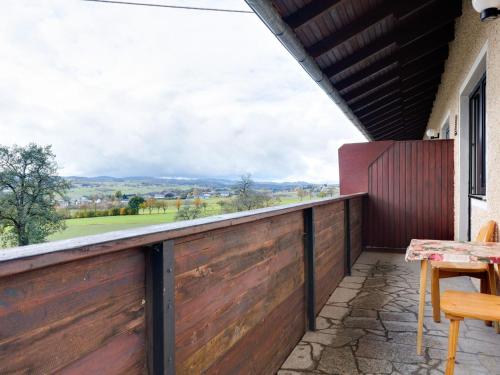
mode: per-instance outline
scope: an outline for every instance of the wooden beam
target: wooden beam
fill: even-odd
[[[376,107],[369,112],[365,113],[361,116],[357,115],[358,119],[362,122],[366,120],[371,120],[375,116],[386,113],[386,112],[395,108],[403,108],[404,111],[403,103],[404,104],[401,98]],[[407,103],[407,106],[410,107],[423,102],[430,99],[428,98],[424,98],[412,103]],[[432,97],[432,102],[434,99]]]
[[[402,67],[401,68],[401,75],[402,79],[407,79],[411,77],[419,74],[425,71],[432,69],[436,67],[443,66],[446,59],[448,55],[448,45],[435,51],[416,60],[414,60],[410,63]]]
[[[448,43],[454,39],[454,23],[451,21],[450,23],[443,27],[416,40],[411,41],[411,43],[406,43],[398,42],[398,44],[405,53],[401,56],[400,62],[402,66],[406,65],[415,60],[419,60],[423,56],[433,52],[443,47],[448,45]]]
[[[342,96],[346,102],[350,105],[357,101],[361,98],[365,97],[372,91],[381,89],[391,84],[395,81],[399,81],[399,76],[397,71],[391,71],[386,74],[380,76],[360,86],[353,89],[346,93],[342,94]]]
[[[388,110],[398,106],[402,106],[402,98],[398,96],[393,99],[386,102],[382,104],[378,104],[372,105],[359,111],[355,113],[358,119],[362,120],[369,116],[373,116],[379,113],[382,113]]]
[[[413,128],[417,127],[422,126],[421,123],[425,122],[425,118],[421,119],[419,119],[414,122],[410,123],[405,123],[393,128],[383,132],[375,132],[371,135],[377,138],[378,139],[388,139],[388,137],[392,137],[397,135],[403,132],[408,132],[409,130],[413,130]]]
[[[370,126],[367,130],[370,133],[379,131],[380,130],[390,128],[394,126],[402,121],[402,117],[400,114],[398,117],[388,120],[384,122],[380,122],[379,124]]]
[[[363,122],[363,126],[370,132],[374,129],[383,128],[390,126],[405,118],[405,116],[412,116],[417,113],[424,112],[429,110],[429,102],[425,102],[415,107],[410,109],[409,112],[404,112],[400,110],[397,112],[387,116],[388,117],[380,117],[377,121],[369,123]]]
[[[386,137],[397,137],[402,133],[409,134],[414,134],[415,131],[420,128],[425,127],[426,122],[425,118],[420,120],[419,120],[412,123],[406,123],[400,127],[384,133],[378,134],[375,136],[379,139],[389,139]]]
[[[406,92],[412,91],[417,87],[434,80],[441,75],[436,67],[430,67],[429,71],[424,69],[412,78],[405,81],[399,81],[398,71],[393,72],[380,76],[364,85],[357,88],[348,93],[343,95],[344,100],[348,103],[353,111],[366,107],[374,103],[379,102],[388,96],[395,96],[399,90],[401,96],[404,96]],[[441,65],[441,73],[443,68]],[[370,91],[371,93],[367,95]]]
[[[353,21],[346,26],[330,35],[322,39],[318,42],[309,47],[305,48],[308,54],[315,58],[319,57],[337,47],[358,34],[372,27],[386,18],[393,15],[395,10],[394,8],[395,0],[389,0],[389,1],[378,6],[365,14],[358,19]]]
[[[412,119],[417,118],[422,116],[422,114],[428,113],[427,111],[423,110],[421,111],[415,112],[412,114],[406,117],[403,114],[398,117],[393,118],[389,120],[389,119],[385,122],[381,121],[378,125],[371,125],[370,127],[366,127],[367,132],[376,132],[380,130],[388,128],[403,121],[407,121],[408,119]]]
[[[403,92],[402,95],[403,101],[408,101],[412,99],[414,97],[420,95],[425,92],[426,93],[430,93],[428,92],[434,93],[436,92],[439,86],[439,81],[437,80],[434,82],[428,82],[426,86],[424,87],[415,86]]]
[[[396,81],[386,87],[367,96],[366,97],[350,106],[355,114],[364,109],[368,110],[371,108],[376,108],[380,107],[381,102],[394,101],[392,100],[400,98],[403,102],[412,100],[414,97],[422,95],[422,93],[435,93],[439,85],[439,82],[427,82],[427,86],[424,88],[417,86],[411,88],[407,91],[403,92],[398,81]]]
[[[393,81],[382,89],[370,94],[350,105],[350,108],[355,111],[365,108],[370,105],[383,101],[391,99],[396,96],[400,96],[401,94],[400,84],[399,80],[395,80],[397,81]]]
[[[438,85],[437,81],[435,84],[430,85],[421,91],[414,92],[412,95],[405,96],[403,100],[403,107],[409,105],[417,100],[427,99],[432,101],[435,97],[437,91]]]
[[[349,76],[333,84],[335,88],[339,91],[341,91],[355,84],[360,81],[369,77],[377,73],[382,70],[386,69],[397,63],[393,56],[388,56]]]
[[[425,34],[425,37],[421,37],[416,39],[411,35],[399,34],[396,31],[395,34],[390,33],[378,39],[357,51],[351,55],[323,69],[325,75],[331,78],[337,75],[367,59],[381,52],[387,48],[397,43],[401,50],[401,56],[397,56],[402,65],[407,64],[422,57],[422,56],[434,51],[447,44],[454,38],[454,24],[451,22],[442,28],[430,33]],[[425,29],[419,32],[424,33]]]
[[[395,91],[398,83],[403,95],[405,92],[441,77],[444,67],[442,66],[438,68],[434,67],[428,71],[424,70],[417,75],[405,81],[399,81],[399,71],[392,71],[354,89],[347,93],[342,95],[344,99],[350,106],[362,100],[364,101],[364,106],[370,105],[369,101],[371,97],[375,101],[380,101],[377,97],[378,94],[385,95],[389,91]]]
[[[320,16],[326,12],[331,10],[334,6],[338,4],[341,0],[323,0],[319,1],[313,1],[283,19],[291,28],[296,29],[301,27],[312,20]]]
[[[379,53],[389,47],[396,44],[395,38],[391,35],[387,35],[377,39],[373,42],[355,52],[351,55],[335,63],[324,69],[324,72],[327,77],[333,77],[333,76],[341,73],[355,65],[374,55]]]
[[[373,126],[377,126],[384,122],[393,120],[393,119],[399,117],[397,116],[402,116],[403,112],[402,107],[394,107],[394,108],[384,113],[378,115],[374,117],[368,118],[367,120],[363,121],[363,125],[367,128],[371,128]]]
[[[426,6],[422,7],[418,14],[408,18],[408,22],[403,22],[400,28],[399,35],[403,36],[407,43],[419,39],[440,29],[452,22],[460,13],[460,7],[452,6],[451,2],[437,1]],[[452,0],[456,2],[458,0]]]
[[[422,74],[413,77],[407,80],[402,82],[402,88],[403,94],[412,90],[415,90],[415,88],[425,86],[426,84],[430,84],[435,83],[440,81],[443,69],[439,69],[434,71],[424,72],[426,74]]]
[[[370,124],[369,126],[365,126],[366,131],[371,132],[376,130],[389,128],[400,122],[404,121],[408,118],[412,118],[422,113],[426,113],[430,114],[428,107],[422,107],[420,108],[415,108],[414,113],[407,115],[412,117],[406,117],[401,113],[397,113],[397,114],[386,119],[382,119],[376,123]]]

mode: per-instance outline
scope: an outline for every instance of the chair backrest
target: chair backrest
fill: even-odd
[[[486,223],[486,224],[482,226],[476,238],[477,243],[478,242],[494,242],[495,240],[495,230],[496,222],[492,220],[491,220]]]

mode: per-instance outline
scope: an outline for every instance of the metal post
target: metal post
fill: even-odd
[[[346,259],[345,270],[346,274],[350,276],[351,274],[351,239],[350,216],[350,200],[346,199],[344,202],[344,237],[345,259]]]
[[[313,207],[304,210],[304,228],[305,232],[304,241],[304,248],[305,252],[304,256],[305,262],[305,275],[306,297],[306,308],[307,328],[312,331],[316,330],[316,321],[315,306],[316,302],[315,287],[315,249],[314,226],[314,209]]]
[[[149,373],[153,375],[175,375],[175,308],[174,301],[175,291],[174,254],[173,250],[174,246],[174,240],[161,242],[153,246],[148,250],[146,260],[147,273],[146,292],[147,307],[148,351]]]

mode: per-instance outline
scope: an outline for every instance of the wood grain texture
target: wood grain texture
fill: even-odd
[[[364,246],[369,249],[384,249],[405,250],[412,238],[419,238],[449,240],[453,238],[453,206],[452,197],[454,172],[453,165],[453,141],[402,141],[396,142],[371,164],[368,171],[369,181],[369,188],[368,211],[363,220],[365,231]]]
[[[110,374],[126,373],[143,373],[145,364],[144,339],[144,253],[139,249],[131,249],[126,251],[59,265],[0,279],[0,373],[52,373],[72,369],[71,373],[84,373],[89,366],[98,372]],[[113,357],[120,363],[108,362]]]
[[[278,215],[266,215],[238,224],[212,228],[210,223],[202,233],[197,226],[187,235],[183,228],[174,242],[175,284],[175,316],[176,374],[274,374],[306,331],[305,294],[304,229],[303,208],[285,211]],[[139,374],[147,372],[147,347],[146,323],[151,321],[150,311],[145,312],[147,270],[146,263],[147,247],[132,247],[127,249],[85,257],[49,266],[41,267],[62,252],[43,254],[50,260],[41,260],[33,270],[28,270],[0,276],[0,374],[100,374]],[[354,259],[360,254],[364,194],[315,204],[314,224],[317,301],[315,308],[319,311],[344,275],[345,258],[344,225],[344,199],[350,199],[352,252]]]
[[[362,238],[363,234],[362,221],[363,223],[363,198],[356,198],[349,201],[350,207],[350,219],[351,257],[351,266],[353,265],[361,253],[363,248]]]
[[[232,373],[222,364],[230,360],[228,355],[239,356],[235,365],[244,373],[254,367],[253,361],[245,362],[244,358],[254,358],[261,349],[257,346],[244,345],[247,338],[262,330],[261,325],[281,307],[290,302],[299,291],[302,296],[298,310],[300,324],[286,325],[282,334],[300,336],[304,330],[304,260],[302,211],[287,214],[238,226],[186,237],[176,240],[175,250],[176,286],[176,370],[178,374],[219,373]],[[273,336],[277,369],[288,353],[281,351],[282,337],[269,329],[268,334]],[[280,319],[286,319],[283,310]],[[279,323],[273,318],[274,324]]]
[[[327,206],[319,207],[315,209],[315,242],[316,246],[315,250],[316,262],[316,313],[318,313],[324,305],[344,275],[345,258],[344,239],[344,205],[341,201]]]

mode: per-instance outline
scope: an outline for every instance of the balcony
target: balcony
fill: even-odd
[[[416,337],[418,302],[419,270],[418,264],[406,263],[403,255],[393,253],[363,252],[353,267],[351,276],[344,277],[319,314],[316,323],[317,331],[306,333],[281,368],[278,375],[290,375],[320,373],[339,374],[443,374],[446,366],[449,321],[442,317],[441,323],[433,322],[430,301],[426,307],[423,356],[416,355]],[[461,327],[455,374],[500,374],[500,337],[492,327],[486,327],[482,321],[466,320]],[[441,289],[475,290],[469,278],[442,279]]]
[[[137,373],[166,374],[236,373],[268,374],[275,373],[306,331],[306,319],[311,325],[337,285],[361,252],[361,219],[364,194],[355,194],[334,199],[291,205],[125,231],[0,251],[0,373]]]
[[[415,338],[418,291],[418,265],[405,263],[403,254],[366,251],[366,214],[370,215],[369,195],[362,193],[336,198],[112,233],[0,251],[0,373],[73,373],[140,374],[144,373],[189,374],[272,374],[289,375],[323,373],[361,374],[366,373],[442,373],[447,342],[448,322],[433,323],[428,304],[424,340],[424,356],[416,356]],[[467,320],[461,332],[456,373],[492,374],[500,372],[499,336],[481,322]],[[469,279],[450,279],[443,282],[443,288],[472,289]]]
[[[467,23],[454,22],[462,13],[462,2],[429,1],[423,2],[368,2],[324,1],[246,0],[323,89],[370,140],[384,141],[344,147],[340,153],[341,197],[184,222],[150,227],[14,249],[0,250],[0,373],[211,374],[272,374],[289,375],[331,373],[443,374],[448,328],[446,321],[434,324],[427,304],[423,356],[416,356],[417,265],[404,263],[402,252],[412,238],[451,239],[455,237],[454,203],[460,201],[453,184],[466,175],[462,169],[457,180],[454,168],[468,158],[468,150],[454,150],[454,141],[421,141],[433,110],[436,95],[460,95],[449,90],[459,84],[439,88],[442,71],[465,63],[462,54],[472,46]],[[498,347],[500,337],[479,321],[466,321],[462,326],[455,374],[500,374]],[[457,49],[460,59],[446,62],[457,25],[467,48]],[[473,289],[469,279],[443,280],[443,289]],[[457,123],[460,114],[455,115],[454,133],[469,126]],[[331,9],[336,6],[338,19],[333,20]],[[463,78],[453,69],[454,79]],[[497,62],[493,53],[490,65]],[[458,146],[468,141],[465,135]],[[468,21],[472,14],[466,6]]]

